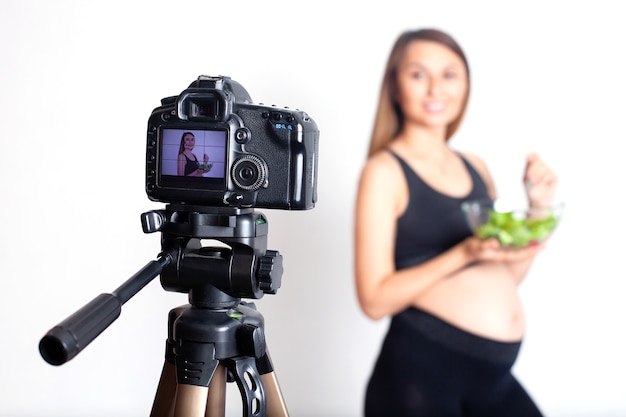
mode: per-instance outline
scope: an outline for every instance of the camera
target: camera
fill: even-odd
[[[313,119],[304,111],[253,103],[248,93],[242,85],[226,76],[209,76],[201,75],[177,96],[162,98],[160,106],[153,110],[148,121],[147,136],[146,191],[150,200],[162,202],[236,208],[253,207],[292,210],[304,210],[313,208],[317,199],[317,166],[319,131]]]

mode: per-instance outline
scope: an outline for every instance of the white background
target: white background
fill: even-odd
[[[395,1],[374,2],[222,1],[90,1],[2,0],[0,4],[0,321],[0,416],[143,416],[149,413],[162,365],[168,310],[186,302],[186,295],[163,291],[157,278],[123,307],[121,317],[78,356],[61,367],[48,366],[39,355],[38,342],[47,330],[99,294],[112,291],[160,252],[159,234],[143,235],[139,214],[164,206],[147,200],[144,190],[145,131],[149,114],[165,96],[177,95],[200,74],[231,76],[246,88],[255,102],[305,109],[320,126],[319,203],[314,210],[302,212],[263,210],[270,220],[269,247],[283,253],[285,270],[279,294],[256,301],[266,320],[268,343],[289,410],[296,417],[360,416],[365,385],[388,322],[367,320],[356,305],[352,273],[352,212],[358,174],[363,163],[383,68],[391,44],[402,30],[428,26],[444,29],[457,38],[468,54],[474,83],[469,112],[452,146],[481,155],[488,162],[502,196],[520,197],[524,154],[535,149],[558,171],[566,212],[561,226],[520,289],[528,314],[528,331],[515,372],[549,417],[626,416],[624,319],[626,315],[624,272],[624,119],[626,111],[626,25],[615,1]],[[237,392],[227,397],[232,415],[239,415]]]

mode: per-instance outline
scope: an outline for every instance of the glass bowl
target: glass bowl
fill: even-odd
[[[496,238],[504,248],[523,248],[545,242],[552,234],[560,222],[565,204],[560,203],[544,207],[531,207],[517,208],[499,201],[483,200],[462,202],[461,209],[465,214],[467,221],[475,236],[482,239]]]

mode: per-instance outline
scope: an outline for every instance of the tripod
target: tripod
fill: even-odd
[[[162,248],[158,260],[150,262],[111,294],[102,294],[49,331],[40,341],[40,354],[49,364],[60,365],[73,358],[113,322],[121,313],[121,306],[159,274],[164,290],[188,293],[189,304],[172,309],[169,313],[165,360],[150,417],[225,417],[226,382],[235,382],[241,393],[244,417],[288,417],[287,411],[266,345],[263,317],[252,303],[243,302],[242,298],[260,298],[265,294],[275,294],[279,287],[282,274],[282,257],[277,251],[266,250],[268,225],[265,217],[251,208],[243,209],[178,205],[170,204],[164,209],[142,214],[142,225],[145,233],[162,232],[161,244]],[[214,239],[227,246],[202,247],[200,239]]]
[[[288,416],[265,344],[262,316],[253,308],[243,303],[234,302],[230,308],[197,308],[192,305],[177,308],[170,311],[166,359],[150,417],[189,416],[225,416],[225,391],[227,375],[238,385],[242,398],[244,416]]]

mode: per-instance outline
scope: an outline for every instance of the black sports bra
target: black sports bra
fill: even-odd
[[[440,254],[470,236],[472,232],[461,209],[461,204],[467,200],[490,198],[485,183],[481,177],[468,161],[460,155],[472,179],[472,190],[465,197],[453,197],[435,190],[421,179],[419,175],[398,155],[390,151],[399,162],[403,170],[409,189],[409,200],[406,210],[397,220],[395,255],[396,269],[402,269],[422,263]]]
[[[190,174],[199,169],[199,163],[197,159],[194,154],[194,160],[193,160],[188,157],[183,152],[183,157],[184,155],[186,159],[185,170],[184,175],[186,176]]]

